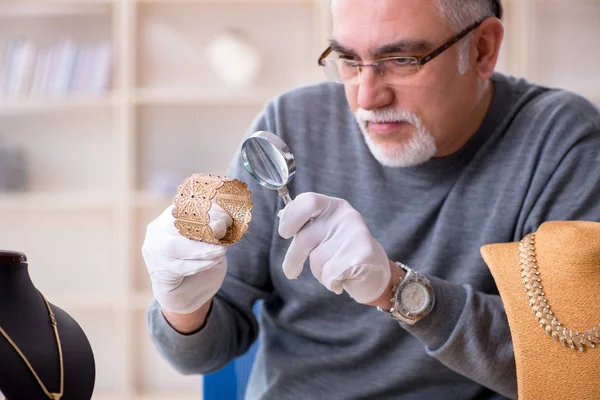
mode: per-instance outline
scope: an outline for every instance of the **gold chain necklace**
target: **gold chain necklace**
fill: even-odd
[[[43,299],[46,305],[54,332],[58,349],[60,369],[60,393],[50,393],[45,386],[23,353],[19,348],[3,329],[0,326],[0,332],[12,346],[21,357],[36,379],[38,383],[46,395],[51,399],[56,400],[60,400],[63,394],[64,383],[64,379],[63,358],[61,344],[58,332],[55,316],[50,307],[49,303],[41,292],[39,292]]]
[[[520,265],[522,281],[528,302],[536,319],[539,323],[540,327],[544,329],[547,335],[551,335],[553,340],[558,340],[563,347],[569,346],[572,349],[577,349],[583,353],[585,346],[595,348],[597,344],[600,344],[600,323],[591,329],[581,333],[572,331],[566,328],[558,321],[550,307],[543,291],[540,275],[537,264],[535,248],[535,234],[531,233],[524,237],[520,242],[519,248],[520,254]]]

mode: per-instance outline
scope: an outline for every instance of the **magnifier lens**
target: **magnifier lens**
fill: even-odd
[[[248,164],[250,165],[255,175],[267,184],[275,188],[279,188],[286,185],[288,181],[289,175],[288,167],[285,158],[275,146],[266,140],[258,138],[250,138],[245,144],[245,152]]]

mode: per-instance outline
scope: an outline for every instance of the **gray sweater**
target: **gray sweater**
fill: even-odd
[[[282,95],[269,103],[248,132],[263,130],[274,132],[287,142],[297,157],[297,174],[289,187],[292,197],[303,192],[316,192],[345,199],[361,213],[375,238],[383,245],[390,259],[401,261],[431,278],[437,302],[431,314],[411,328],[398,323],[371,307],[355,303],[347,294],[335,295],[319,284],[307,267],[297,280],[288,281],[280,268],[290,242],[277,234],[277,212],[283,205],[276,193],[256,185],[236,157],[228,174],[247,182],[253,194],[253,218],[244,239],[227,250],[228,273],[203,330],[190,335],[178,334],[164,319],[156,302],[148,309],[148,327],[154,343],[169,362],[182,373],[205,373],[217,370],[248,349],[259,334],[261,342],[247,394],[248,399],[484,399],[516,398],[516,371],[511,337],[502,302],[492,277],[480,255],[480,246],[488,243],[517,241],[547,220],[576,219],[600,221],[600,113],[585,99],[564,91],[552,90],[498,74],[494,75],[495,93],[489,112],[475,136],[456,154],[409,168],[389,168],[378,164],[367,148],[339,84],[325,83],[301,88]],[[250,310],[256,300],[264,299],[258,323]],[[517,260],[514,279],[519,279]],[[550,340],[540,331],[540,340]]]

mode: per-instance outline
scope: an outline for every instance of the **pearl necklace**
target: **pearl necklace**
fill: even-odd
[[[569,346],[572,349],[577,349],[583,353],[585,346],[593,348],[600,343],[600,323],[591,329],[581,333],[572,331],[562,326],[553,313],[542,289],[540,274],[538,270],[535,249],[535,234],[532,233],[524,237],[520,242],[519,248],[520,254],[520,265],[522,281],[528,302],[536,319],[539,323],[540,327],[544,329],[547,335],[551,335],[553,340],[558,340],[563,347]]]

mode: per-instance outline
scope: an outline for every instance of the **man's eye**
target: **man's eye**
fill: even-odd
[[[401,66],[399,67],[405,66],[409,66],[412,64],[413,60],[412,58],[395,58],[388,60],[395,66]]]
[[[339,59],[342,64],[346,66],[353,67],[356,65],[356,61],[351,58],[346,58],[340,57]]]

